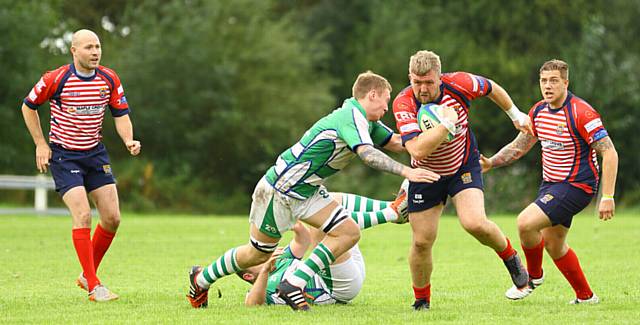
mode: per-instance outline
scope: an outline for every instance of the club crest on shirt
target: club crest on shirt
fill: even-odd
[[[470,172],[466,172],[461,175],[461,180],[463,183],[464,184],[468,184],[472,182],[472,177]]]
[[[112,172],[111,167],[108,163],[107,165],[103,165],[102,167],[105,174],[111,174]]]
[[[556,128],[556,134],[561,135],[563,134],[566,127],[566,124],[564,123],[559,123]]]
[[[101,98],[105,98],[107,94],[108,89],[107,87],[103,87],[99,89],[100,96]]]
[[[543,204],[546,204],[555,198],[554,197],[552,194],[545,194],[540,200]]]

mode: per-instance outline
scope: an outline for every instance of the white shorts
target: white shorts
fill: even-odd
[[[313,304],[332,304],[338,302],[345,303],[354,299],[360,293],[365,277],[365,267],[364,260],[357,244],[349,250],[351,257],[343,263],[330,265],[328,274],[321,271],[319,275],[314,276],[314,281],[323,283],[316,283],[317,286],[324,286],[329,293],[329,297],[318,297]]]
[[[261,232],[273,238],[280,238],[284,232],[292,228],[298,219],[303,220],[312,216],[325,207],[335,201],[329,196],[325,187],[321,185],[314,195],[305,200],[298,200],[281,193],[274,189],[263,176],[256,186],[252,196],[252,202],[249,221],[259,228]]]

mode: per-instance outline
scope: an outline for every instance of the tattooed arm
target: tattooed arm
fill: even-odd
[[[356,148],[356,152],[365,164],[375,169],[402,176],[413,182],[432,182],[438,180],[440,176],[428,170],[419,168],[410,168],[394,160],[379,150],[370,145],[361,145]]]
[[[500,151],[490,158],[488,158],[481,156],[482,173],[486,172],[495,167],[500,167],[511,164],[526,154],[533,146],[537,142],[537,138],[527,133],[523,133],[521,132],[512,142],[502,148]]]
[[[599,207],[599,214],[601,219],[607,220],[613,217],[615,210],[615,204],[613,198],[615,190],[615,185],[617,176],[618,162],[618,154],[609,136],[607,136],[591,144],[591,148],[595,150],[598,155],[602,158],[602,171],[601,188],[602,198]]]

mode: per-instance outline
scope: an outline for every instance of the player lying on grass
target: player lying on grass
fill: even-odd
[[[284,276],[298,265],[307,250],[321,240],[324,234],[316,229],[309,229],[299,222],[293,226],[294,237],[286,248],[278,248],[266,263],[252,267],[237,273],[243,280],[253,284],[244,301],[247,306],[281,304],[287,304],[276,294],[276,288]],[[324,304],[347,303],[354,299],[360,292],[365,276],[365,266],[363,257],[357,244],[347,252],[337,257],[335,261],[318,272],[308,281],[304,289],[304,296],[308,303],[317,304]],[[404,181],[405,189],[401,189],[397,199],[393,202],[379,201],[361,197],[351,194],[332,193],[332,197],[344,207],[356,208],[351,211],[351,216],[354,221],[359,224],[361,229],[365,229],[388,222],[403,223],[407,222],[406,201],[406,187],[409,183]],[[360,207],[369,207],[368,211],[358,211]],[[361,200],[362,204],[354,204],[352,199]]]

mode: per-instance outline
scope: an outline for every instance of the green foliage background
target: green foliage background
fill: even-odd
[[[69,62],[68,33],[80,28],[96,30],[103,43],[103,64],[116,70],[122,79],[132,111],[136,137],[143,142],[143,154],[134,160],[127,156],[108,116],[105,121],[104,138],[111,154],[124,207],[140,211],[227,212],[247,212],[253,186],[282,150],[293,144],[314,121],[334,109],[348,96],[356,74],[369,69],[388,77],[396,93],[407,85],[408,56],[423,48],[433,50],[441,56],[444,71],[466,71],[488,77],[505,87],[522,110],[526,110],[540,98],[536,72],[543,61],[558,57],[570,63],[570,90],[589,102],[600,111],[620,156],[617,202],[636,206],[640,200],[639,141],[633,126],[637,124],[640,99],[640,44],[635,40],[640,31],[636,18],[640,13],[640,2],[619,0],[605,1],[464,1],[296,0],[144,0],[138,1],[0,0],[0,174],[34,174],[33,145],[20,115],[20,102],[43,72]],[[535,149],[514,167],[494,171],[486,177],[488,211],[513,211],[521,208],[534,197],[540,177],[539,151]],[[489,99],[479,99],[472,104],[471,124],[484,154],[493,154],[516,135],[509,121]],[[391,197],[401,180],[355,163],[328,183],[330,190],[355,192],[383,199]],[[29,192],[0,192],[0,202],[28,202]],[[48,104],[40,109],[43,126],[48,129]],[[393,117],[389,113],[383,121],[394,127]],[[408,163],[406,155],[394,155],[398,159]]]

